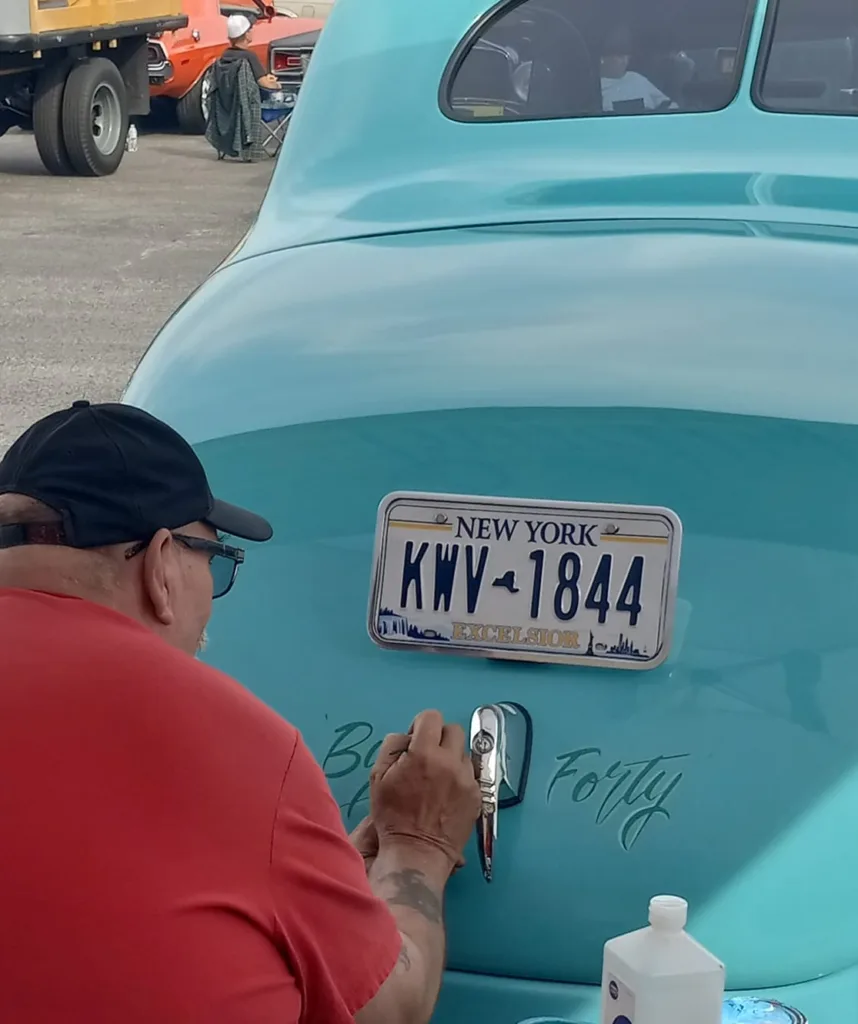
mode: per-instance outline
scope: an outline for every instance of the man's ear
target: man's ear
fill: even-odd
[[[169,530],[161,529],[155,534],[144,553],[142,572],[144,590],[150,602],[154,616],[162,625],[172,625],[175,619],[175,612],[173,604],[177,574],[175,544]]]

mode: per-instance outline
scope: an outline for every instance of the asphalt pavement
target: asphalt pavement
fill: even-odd
[[[0,139],[0,454],[31,421],[80,397],[93,401],[116,400],[140,356],[166,318],[230,251],[249,227],[270,179],[274,161],[251,164],[218,161],[205,140],[173,134],[141,134],[137,153],[127,154],[115,176],[99,179],[59,178],[48,175],[41,166],[32,135],[14,132]]]

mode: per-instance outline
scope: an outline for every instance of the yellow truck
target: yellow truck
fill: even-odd
[[[51,174],[98,176],[113,174],[123,159],[130,118],[150,112],[147,36],[187,26],[180,0],[0,0],[0,137],[14,125],[33,131],[42,161]]]

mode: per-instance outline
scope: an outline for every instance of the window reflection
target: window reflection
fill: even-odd
[[[490,22],[470,45],[449,81],[447,113],[458,119],[522,119],[662,113],[719,109],[729,103],[736,90],[744,38],[755,0],[526,0]]]
[[[760,105],[771,110],[798,113],[808,112],[842,114],[858,114],[858,66],[858,2],[854,0],[780,0],[773,12],[773,28],[757,98]]]

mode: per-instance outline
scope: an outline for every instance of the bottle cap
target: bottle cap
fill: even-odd
[[[649,905],[649,921],[652,926],[661,930],[680,931],[684,928],[687,920],[687,901],[681,897],[670,895],[659,895],[652,898]]]

